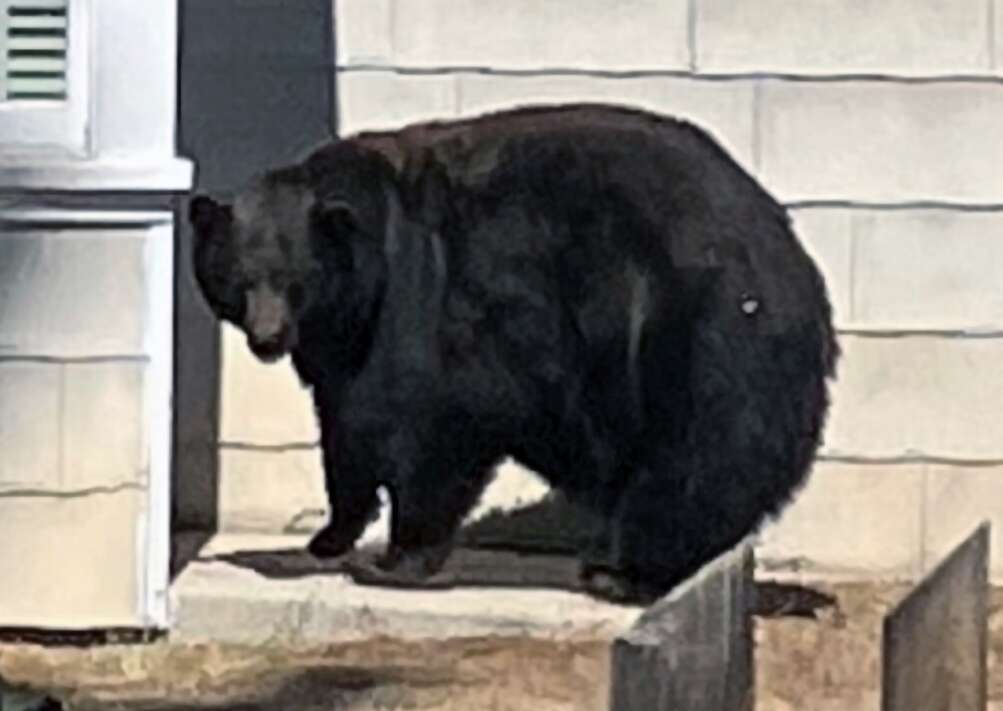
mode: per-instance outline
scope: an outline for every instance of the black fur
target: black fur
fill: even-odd
[[[203,292],[217,314],[244,329],[255,352],[267,360],[288,352],[301,378],[312,389],[321,429],[332,522],[310,544],[318,556],[348,552],[375,511],[377,486],[387,485],[393,502],[391,544],[382,568],[389,577],[422,579],[441,567],[458,523],[477,500],[499,459],[510,454],[597,516],[595,545],[583,554],[583,573],[597,595],[635,600],[658,596],[781,510],[806,477],[821,439],[838,352],[824,280],[792,232],[787,215],[706,133],[691,124],[620,106],[527,107],[457,122],[415,125],[397,132],[368,133],[325,146],[299,164],[267,174],[229,208],[201,196],[192,202],[191,218],[199,237],[194,264]]]

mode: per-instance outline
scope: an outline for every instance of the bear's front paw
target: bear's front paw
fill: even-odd
[[[345,568],[357,584],[407,588],[442,589],[453,586],[452,576],[440,572],[451,546],[436,546],[405,551],[397,548],[392,548],[384,555],[375,560],[356,558],[346,561]]]
[[[336,558],[350,552],[354,547],[355,539],[345,535],[335,526],[329,524],[315,534],[308,544],[307,549],[310,554],[317,558],[324,559]]]

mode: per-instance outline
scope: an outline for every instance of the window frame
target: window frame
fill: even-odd
[[[7,163],[16,163],[23,159],[35,160],[46,157],[85,158],[91,155],[90,134],[90,97],[92,92],[90,64],[92,37],[90,0],[67,0],[67,13],[66,98],[61,100],[39,99],[24,99],[0,100],[0,159]],[[23,0],[0,0],[0,24],[6,26],[8,6]],[[0,41],[0,51],[5,51],[5,45]]]

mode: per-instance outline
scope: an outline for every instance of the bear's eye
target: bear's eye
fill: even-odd
[[[292,308],[297,309],[304,304],[305,292],[304,288],[299,284],[291,284],[288,288],[287,293],[287,297]]]
[[[220,304],[220,315],[223,319],[228,320],[234,323],[242,322],[245,309],[245,294],[244,290],[238,287],[231,287],[225,291]]]

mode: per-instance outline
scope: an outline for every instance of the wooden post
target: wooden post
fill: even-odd
[[[883,625],[881,711],[984,711],[987,707],[987,659],[988,573],[990,538],[990,525],[985,521],[886,616]]]
[[[754,704],[754,678],[752,621],[749,611],[753,591],[753,557],[751,545],[743,544],[712,562],[642,614],[633,627],[614,642],[612,664],[611,711],[752,711]]]

